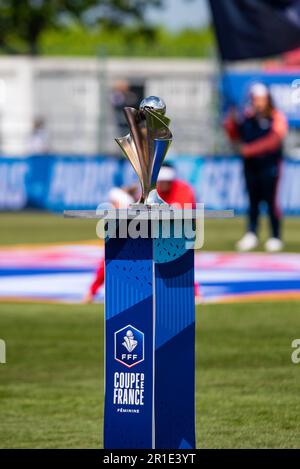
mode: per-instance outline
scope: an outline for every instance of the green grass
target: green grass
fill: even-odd
[[[20,213],[0,213],[0,245],[23,244],[27,244],[65,242],[73,242],[91,239],[96,239],[96,220],[87,220],[65,219],[62,214],[56,215],[44,212],[36,212],[30,213],[22,212]]]
[[[197,383],[196,387],[197,419],[197,446],[203,448],[300,448],[300,429],[297,423],[300,417],[299,384],[300,367],[291,363],[291,341],[300,335],[299,302],[278,304],[274,303],[263,304],[206,305],[197,308]],[[1,304],[0,335],[7,343],[7,365],[0,365],[0,448],[91,448],[102,447],[103,403],[103,309],[98,305],[86,306]]]
[[[29,243],[66,242],[74,242],[84,240],[96,239],[96,220],[84,220],[64,219],[62,215],[54,215],[43,212],[27,213],[23,212],[19,214],[11,213],[0,213],[0,244],[5,245]],[[234,250],[234,246],[237,239],[242,236],[245,224],[244,219],[239,216],[233,219],[221,220],[206,220],[205,225],[205,238],[204,249],[221,251]],[[284,238],[286,245],[285,250],[289,252],[299,252],[300,248],[300,241],[299,237],[300,227],[300,218],[286,218],[284,225]],[[268,233],[268,229],[266,219],[262,221],[261,239],[262,242],[267,239]],[[259,248],[262,249],[262,243]]]
[[[0,304],[0,333],[6,343],[7,353],[7,363],[0,366],[0,430],[1,436],[0,447],[17,448],[94,447],[102,445],[101,431],[103,407],[103,315],[100,306],[80,306]]]
[[[297,397],[297,390],[299,385],[300,367],[291,363],[291,341],[300,336],[299,302],[278,304],[274,303],[260,304],[206,305],[198,311],[197,355],[198,359],[197,374],[197,392],[198,446],[208,448],[300,448],[300,430],[297,422],[300,416],[300,403]]]
[[[300,416],[299,385],[300,367],[291,363],[291,341],[300,336],[300,302],[284,302],[201,306],[197,308],[197,384],[196,388],[197,406],[197,446],[203,448],[300,448],[300,429],[298,423]],[[0,338],[7,342],[7,365],[0,365],[0,448],[94,448],[102,446],[103,407],[103,308],[98,305],[71,305],[13,304],[0,303]],[[20,214],[0,214],[0,246],[26,243],[65,242],[95,239],[95,221],[65,220],[61,217],[42,213],[24,213]],[[205,227],[205,249],[220,250],[232,250],[236,239],[243,233],[243,219],[237,218],[233,220],[207,220]],[[288,251],[299,252],[299,239],[300,219],[287,219],[285,227],[285,238]],[[267,238],[266,225],[264,221],[262,239]]]

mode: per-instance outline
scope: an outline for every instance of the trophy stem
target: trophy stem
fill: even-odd
[[[162,205],[167,205],[167,204],[159,195],[155,186],[149,193],[144,203],[151,206],[152,205],[157,205],[155,204]]]

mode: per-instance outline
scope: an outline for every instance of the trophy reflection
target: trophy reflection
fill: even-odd
[[[164,102],[161,98],[154,96],[150,96],[141,101],[139,109],[125,107],[124,112],[130,130],[129,134],[116,140],[133,167],[139,179],[141,186],[141,196],[138,203],[148,206],[166,204],[159,196],[156,189],[156,185],[159,172],[172,140],[172,134],[169,128],[170,119],[165,116],[166,106]]]

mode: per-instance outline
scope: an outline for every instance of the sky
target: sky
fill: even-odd
[[[147,16],[148,21],[154,24],[162,24],[172,30],[180,30],[188,27],[197,28],[206,25],[209,20],[209,11],[207,3],[207,0],[165,0],[165,8],[161,9],[149,8]]]

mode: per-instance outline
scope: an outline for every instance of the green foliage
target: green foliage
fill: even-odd
[[[96,56],[102,49],[108,56],[153,57],[204,57],[211,54],[213,42],[213,35],[210,28],[198,30],[184,30],[176,33],[163,28],[157,28],[147,25],[144,19],[145,12],[150,5],[158,7],[164,5],[164,0],[90,0],[0,0],[0,53],[16,54],[78,56]]]
[[[177,32],[172,32],[162,28],[157,28],[149,34],[145,34],[145,30],[134,28],[128,28],[111,29],[103,28],[95,30],[88,30],[82,27],[72,27],[63,32],[55,30],[48,30],[42,35],[41,42],[41,52],[43,55],[86,56],[93,56],[98,54],[100,50],[105,50],[106,54],[111,57],[125,56],[136,57],[206,57],[211,55],[213,48],[213,34],[210,28],[195,30],[189,29]]]
[[[121,0],[11,0],[0,0],[0,48],[4,51],[10,53],[28,53],[35,55],[39,53],[40,37],[45,30],[52,28],[64,30],[74,24],[90,27],[101,25],[109,29],[117,28],[124,24],[134,23],[141,31],[145,30],[146,35],[152,31],[144,25],[144,15],[147,8],[151,5],[159,7],[163,0],[133,0],[129,1]]]

